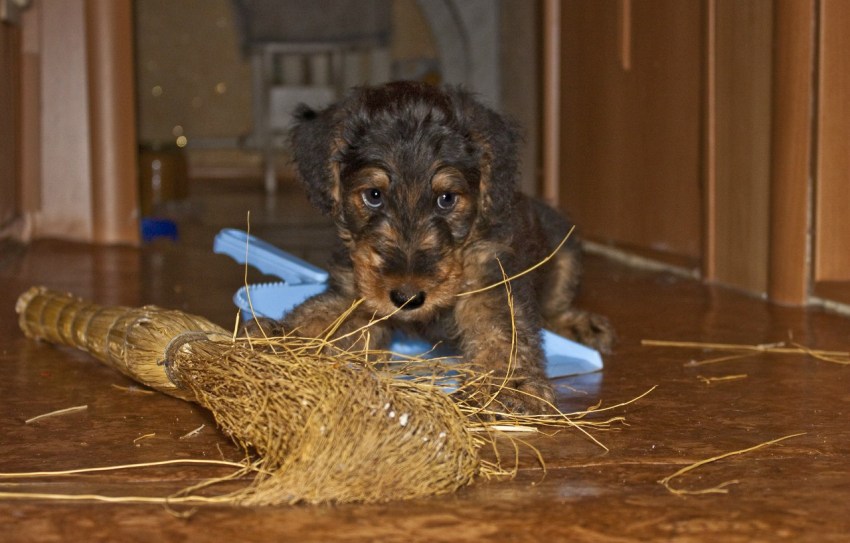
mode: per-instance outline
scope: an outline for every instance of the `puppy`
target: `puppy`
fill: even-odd
[[[572,304],[579,277],[579,243],[575,235],[546,265],[509,283],[514,306],[511,310],[504,284],[475,294],[461,295],[498,283],[541,262],[565,237],[572,225],[556,211],[517,191],[517,131],[512,124],[459,88],[440,88],[413,82],[399,82],[357,89],[340,102],[318,112],[303,106],[297,112],[292,137],[293,159],[311,202],[334,220],[341,242],[332,259],[330,288],[296,308],[273,332],[293,331],[305,337],[318,336],[358,299],[363,301],[335,333],[338,338],[373,322],[367,334],[350,334],[344,347],[383,348],[388,344],[393,328],[457,346],[466,360],[508,382],[498,399],[507,410],[538,413],[555,397],[546,377],[540,332],[544,326],[559,334],[607,351],[614,335],[606,319],[574,308]]]

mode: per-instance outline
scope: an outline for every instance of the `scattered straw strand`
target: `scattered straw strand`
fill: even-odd
[[[246,222],[246,233],[247,233],[245,245],[245,262],[243,274],[243,281],[248,304],[252,318],[263,337],[267,340],[269,339],[254,310],[251,294],[251,289],[248,284],[249,253],[250,249],[250,209],[247,213]],[[272,352],[274,352],[274,347],[271,346]]]
[[[136,446],[141,441],[142,441],[146,439],[152,438],[156,436],[156,435],[155,431],[154,433],[150,433],[142,435],[134,439],[133,442]]]
[[[200,426],[181,436],[177,439],[181,440],[193,437],[198,435],[203,429],[206,425],[205,424],[201,424]]]
[[[644,346],[697,349],[737,352],[741,354],[793,354],[810,356],[819,360],[844,365],[850,365],[850,352],[838,351],[816,350],[797,344],[788,347],[783,343],[752,345],[744,344],[710,343],[683,341],[649,340],[645,339],[640,342]],[[702,363],[722,361],[720,358]],[[689,365],[699,365],[701,362],[694,362]]]
[[[58,410],[46,413],[30,418],[25,421],[25,424],[29,424],[38,420],[46,418],[64,415],[77,412],[83,411],[88,409],[88,405],[79,405],[81,406],[76,406]]]
[[[0,479],[14,479],[58,477],[83,474],[155,467],[179,465],[205,465],[244,468],[245,462],[238,462],[219,460],[197,459],[177,459],[153,462],[82,468],[67,470],[46,471],[7,473],[0,473]]]
[[[775,444],[788,439],[805,435],[805,432],[785,436],[772,440],[744,449],[734,451],[699,461],[684,467],[672,474],[658,481],[672,493],[678,495],[700,495],[705,494],[728,493],[727,487],[733,484],[737,484],[738,480],[730,480],[713,487],[696,490],[691,490],[675,488],[670,484],[672,480],[700,467],[732,456],[745,454],[767,446]]]
[[[755,352],[747,352],[747,353],[731,355],[726,355],[719,357],[701,360],[691,360],[684,364],[685,367],[695,367],[732,361],[735,360],[740,360],[754,357],[759,355],[761,353]]]
[[[155,394],[155,391],[144,389],[138,386],[124,386],[112,383],[112,387],[118,390],[134,394],[139,394],[148,395]]]
[[[155,497],[131,496],[109,496],[94,494],[60,494],[28,492],[0,492],[0,499],[40,500],[69,502],[82,501],[91,501],[111,503],[136,504],[174,505],[217,504],[228,504],[233,502],[228,496],[205,497],[201,496]]]
[[[746,374],[733,374],[735,375],[717,376],[709,377],[698,375],[697,379],[701,381],[707,385],[710,385],[719,382],[725,382],[745,379],[749,376]]]

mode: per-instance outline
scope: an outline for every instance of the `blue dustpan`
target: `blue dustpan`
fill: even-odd
[[[327,272],[268,243],[237,229],[224,229],[214,239],[214,252],[226,255],[243,264],[247,262],[265,274],[279,277],[284,281],[249,285],[238,290],[234,296],[234,301],[246,319],[250,319],[253,314],[278,320],[307,299],[326,290],[329,276]],[[590,373],[602,369],[603,364],[600,352],[543,329],[542,334],[544,351],[547,361],[547,376],[553,378]],[[442,356],[453,354],[440,350],[435,352],[431,343],[397,333],[389,347],[390,351],[409,356]]]

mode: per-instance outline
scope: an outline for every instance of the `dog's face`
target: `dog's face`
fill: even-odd
[[[360,89],[344,101],[321,112],[302,111],[293,135],[295,158],[313,203],[333,215],[349,254],[353,271],[353,287],[369,309],[381,317],[393,313],[401,320],[426,320],[438,310],[453,305],[464,284],[464,248],[479,236],[514,189],[513,132],[502,119],[458,90],[444,90],[413,83],[396,83],[380,87]],[[494,157],[499,151],[512,157],[505,161],[501,177],[493,175]]]

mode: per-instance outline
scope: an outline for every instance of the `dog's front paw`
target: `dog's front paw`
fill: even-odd
[[[517,378],[506,380],[501,380],[495,377],[476,399],[475,403],[482,405],[486,411],[491,413],[497,417],[499,413],[526,415],[533,415],[551,413],[554,409],[555,396],[554,391],[548,380],[536,378]]]
[[[555,399],[554,391],[548,380],[538,379],[527,379],[513,383],[515,388],[502,389],[497,399],[512,413],[531,415],[544,414],[553,411]]]
[[[598,350],[603,353],[610,353],[616,341],[616,335],[612,325],[606,317],[594,313],[577,310],[572,310],[560,316],[549,324],[553,332]]]
[[[283,335],[283,330],[280,322],[266,317],[255,317],[243,323],[240,330],[240,334],[244,337],[258,338],[267,337],[278,337]]]

